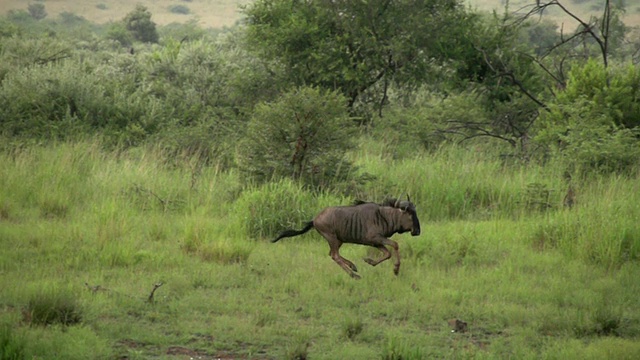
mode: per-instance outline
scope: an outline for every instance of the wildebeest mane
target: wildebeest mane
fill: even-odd
[[[352,205],[355,206],[366,204],[376,204],[380,206],[386,206],[395,207],[397,200],[396,198],[387,198],[381,203],[376,203],[368,201],[366,201],[358,199],[355,200]]]

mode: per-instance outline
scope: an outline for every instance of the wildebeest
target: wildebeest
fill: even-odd
[[[411,231],[412,236],[420,235],[420,225],[415,206],[407,195],[407,200],[388,199],[381,204],[369,202],[358,202],[351,206],[338,206],[325,208],[311,221],[307,222],[302,230],[289,229],[284,231],[271,242],[276,242],[282,238],[295,236],[303,234],[314,228],[328,241],[330,248],[329,256],[353,278],[359,279],[356,266],[350,261],[344,258],[339,254],[339,250],[343,243],[351,243],[371,246],[380,250],[383,254],[379,259],[365,258],[365,262],[374,266],[390,258],[392,254],[386,246],[390,246],[395,255],[394,274],[398,274],[400,266],[400,257],[398,249],[398,243],[388,238],[394,234]]]

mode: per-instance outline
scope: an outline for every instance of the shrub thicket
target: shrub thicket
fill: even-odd
[[[634,171],[638,169],[640,154],[638,143],[640,124],[640,70],[635,66],[606,68],[596,61],[589,61],[583,66],[574,67],[570,73],[566,89],[558,94],[557,101],[550,106],[550,111],[541,113],[540,130],[535,140],[548,147],[555,158],[560,159],[565,165],[568,171],[586,173],[594,170],[605,173]]]

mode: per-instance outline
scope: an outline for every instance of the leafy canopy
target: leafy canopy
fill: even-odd
[[[459,0],[371,0],[367,1],[339,0],[332,1],[258,0],[244,9],[247,19],[248,37],[251,44],[264,58],[274,61],[285,68],[291,82],[297,86],[308,85],[338,90],[347,98],[350,108],[362,94],[376,87],[377,94],[369,96],[369,100],[382,105],[386,97],[386,91],[389,84],[406,85],[418,85],[429,80],[429,69],[435,60],[447,59],[456,53],[457,48],[476,17],[467,13]]]

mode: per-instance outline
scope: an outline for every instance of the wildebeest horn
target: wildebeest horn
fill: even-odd
[[[394,205],[395,208],[399,208],[401,201],[399,196],[397,199],[396,197],[396,201]]]
[[[410,198],[408,193],[406,194],[407,198],[407,201],[410,202],[411,202]]]

